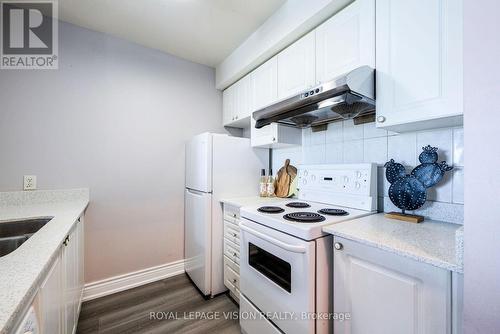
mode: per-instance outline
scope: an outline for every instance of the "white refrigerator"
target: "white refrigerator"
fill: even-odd
[[[186,145],[185,234],[184,232],[185,271],[204,296],[213,296],[225,291],[223,275],[223,219],[221,199],[231,197],[258,195],[259,179],[261,169],[268,167],[268,149],[253,149],[250,144],[250,139],[230,136],[222,134],[203,133],[192,138]]]

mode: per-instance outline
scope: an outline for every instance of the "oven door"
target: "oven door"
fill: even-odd
[[[311,316],[315,309],[315,241],[305,241],[245,219],[240,222],[241,237],[240,252],[240,292],[262,312],[268,315],[269,320],[275,324],[278,328],[288,334],[299,333],[314,333],[314,320]],[[309,318],[303,317],[309,314]]]

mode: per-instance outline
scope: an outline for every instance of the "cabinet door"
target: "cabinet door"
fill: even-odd
[[[351,321],[334,321],[334,333],[371,334],[432,334],[439,333],[446,334],[451,332],[450,308],[451,276],[450,272],[445,270],[372,247],[341,238],[335,237],[335,242],[342,245],[342,250],[334,250],[334,312],[350,313]]]
[[[62,323],[63,305],[63,298],[62,269],[60,256],[59,255],[49,272],[46,279],[42,284],[39,293],[41,329],[41,333],[59,334],[63,333]]]
[[[316,81],[321,82],[328,81],[353,69],[363,65],[367,65],[373,68],[375,67],[375,0],[357,0],[337,14],[321,25],[315,30],[316,34]]]
[[[235,86],[233,85],[224,90],[223,93],[223,125],[226,126],[230,124],[234,119],[235,99]]]
[[[397,131],[411,131],[439,127],[458,125],[462,122],[463,109],[462,102],[462,75],[463,71],[462,50],[462,0],[414,0],[402,1],[378,0],[376,9],[377,19],[376,27],[377,31],[376,43],[377,91],[376,105],[377,115],[377,126]]]
[[[252,117],[251,122],[251,147],[276,148],[282,148],[297,145],[301,145],[302,139],[302,133],[300,128],[294,128],[276,123],[272,123],[259,129],[255,129],[255,121]]]
[[[260,109],[274,102],[278,99],[277,88],[277,57],[275,56],[263,64],[255,70],[252,74],[253,90],[253,94],[254,110]]]
[[[236,88],[235,101],[236,99],[235,106],[234,114],[233,116],[237,126],[244,126],[248,127],[249,123],[247,117],[250,116],[253,110],[253,95],[252,91],[253,87],[252,79],[249,74],[241,79],[235,84]],[[242,121],[246,119],[246,123]]]
[[[278,70],[277,75],[278,95],[278,99],[280,99],[294,95],[314,85],[315,83],[315,32],[313,31],[302,38],[278,54],[277,58]]]
[[[79,281],[78,245],[78,226],[75,226],[63,246],[62,254],[63,272],[63,285],[64,307],[64,316],[65,334],[72,334],[77,321],[77,313],[79,298]]]
[[[83,295],[84,281],[84,250],[85,252],[84,243],[84,216],[82,215],[79,220],[78,227],[78,254],[77,258],[78,266],[78,311],[81,305]]]

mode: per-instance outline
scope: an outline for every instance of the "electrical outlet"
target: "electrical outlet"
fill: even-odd
[[[24,190],[36,190],[37,188],[37,180],[36,175],[24,175]]]

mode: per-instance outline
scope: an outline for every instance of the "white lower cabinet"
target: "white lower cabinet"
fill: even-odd
[[[82,234],[81,227],[82,223],[80,220],[74,227],[72,231],[63,243],[62,254],[63,280],[64,314],[65,334],[71,334],[75,332],[79,314],[83,285],[81,269],[82,257]]]
[[[224,284],[229,290],[232,297],[239,302],[240,298],[239,283],[239,256],[240,258],[239,249],[240,242],[239,215],[239,208],[225,204],[224,207]]]
[[[335,237],[334,262],[334,313],[349,313],[351,319],[346,321],[334,321],[334,333],[371,334],[450,334],[452,325],[451,316],[451,272],[447,270],[423,263],[343,238]]]
[[[84,272],[83,261],[84,243],[83,216],[78,219],[67,237],[63,242],[61,249],[39,289],[34,303],[36,306],[40,328],[40,334],[74,334],[76,330],[82,298],[84,282]]]
[[[62,276],[61,254],[59,254],[56,259],[46,278],[42,284],[41,288],[38,294],[39,302],[39,314],[41,334],[49,333],[60,334],[64,333],[63,330],[63,321],[62,317],[64,312],[62,281],[63,274]]]

